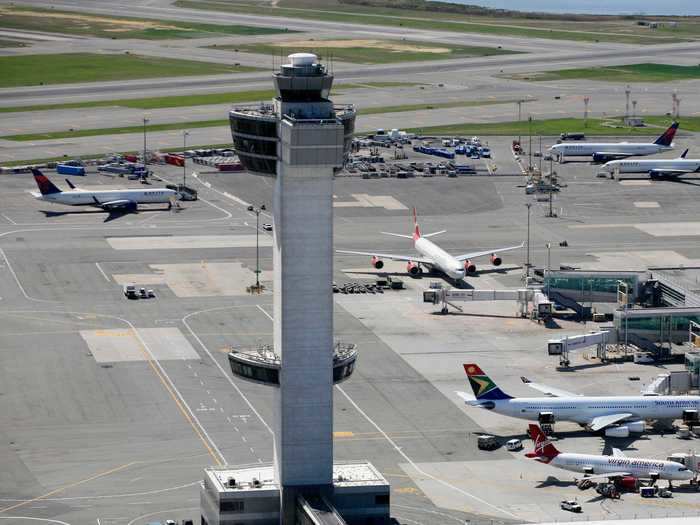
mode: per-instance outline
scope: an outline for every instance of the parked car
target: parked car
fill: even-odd
[[[500,444],[495,436],[489,435],[479,435],[477,445],[480,450],[494,450],[500,447]]]
[[[268,223],[264,223],[262,226],[262,229],[266,231],[271,232],[273,229],[272,225]]]
[[[561,510],[566,510],[572,512],[578,513],[582,512],[582,507],[577,501],[573,500],[563,500],[560,504]]]
[[[506,442],[505,447],[507,450],[512,451],[516,451],[521,450],[523,449],[523,445],[521,440],[516,438],[517,439],[512,439]]]

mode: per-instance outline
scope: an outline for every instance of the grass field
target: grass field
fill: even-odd
[[[86,101],[71,103],[43,104],[24,106],[0,107],[0,113],[8,113],[34,111],[41,111],[65,109],[80,109],[100,107],[125,107],[144,110],[177,107],[188,107],[202,105],[266,101],[271,99],[275,93],[271,90],[251,90],[234,92],[141,98]],[[418,85],[417,83],[401,82],[370,82],[363,84],[351,83],[334,85],[333,94],[338,95],[344,90],[366,88],[407,87]]]
[[[239,50],[239,51],[269,55],[285,55],[291,52],[301,50],[317,54],[322,59],[328,61],[331,57],[335,60],[361,64],[378,64],[411,61],[422,61],[508,54],[517,52],[494,47],[462,46],[429,43],[403,40],[399,41],[393,40],[365,39],[311,40],[296,39],[288,41],[271,44],[262,43],[215,46],[216,49]]]
[[[125,80],[143,78],[188,76],[247,72],[256,70],[256,68],[163,58],[132,55],[75,53],[69,54],[11,56],[0,57],[0,87],[9,87],[68,83]]]
[[[380,107],[360,108],[357,112],[362,115],[377,114],[391,113],[413,111],[441,109],[447,108],[484,106],[502,104],[514,103],[518,100],[477,100],[475,101],[455,101],[440,103],[432,103],[410,104],[391,106]]]
[[[663,128],[657,127],[632,128],[623,126],[613,127],[604,124],[612,121],[588,118],[588,124],[585,128],[583,119],[571,118],[561,118],[533,121],[531,127],[527,121],[520,121],[489,123],[461,123],[419,128],[413,128],[406,131],[427,135],[500,135],[504,136],[527,135],[531,132],[533,135],[556,136],[563,132],[582,132],[590,136],[654,136],[662,134]],[[648,122],[661,125],[670,120],[666,117],[651,117]],[[684,126],[684,118],[680,128],[691,130]]]
[[[538,81],[565,80],[580,79],[627,83],[640,82],[665,82],[700,78],[700,66],[684,66],[648,63],[630,65],[586,68],[570,69],[555,71],[513,75],[508,76],[508,78],[523,80]]]
[[[596,21],[560,20],[529,18],[515,18],[448,13],[427,10],[395,9],[365,5],[359,6],[327,0],[306,1],[302,2],[281,0],[277,7],[213,0],[178,0],[173,4],[180,7],[260,15],[283,16],[305,19],[342,22],[369,25],[378,25],[419,29],[491,34],[508,36],[594,42],[615,42],[639,44],[667,43],[700,39],[700,23],[696,18],[682,19],[677,29],[665,28],[653,31],[646,28],[640,28],[633,19],[618,17],[602,18]]]
[[[160,21],[135,18],[85,14],[76,12],[9,6],[0,6],[0,27],[5,28],[23,30],[48,31],[81,36],[91,36],[114,39],[167,39],[209,37],[222,34],[239,35],[257,35],[274,34],[287,31],[284,28],[205,24],[174,21]]]

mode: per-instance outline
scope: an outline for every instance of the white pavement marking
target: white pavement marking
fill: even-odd
[[[382,428],[363,411],[339,385],[334,386],[360,414],[371,424],[414,469],[418,473],[444,486],[453,490],[478,502],[483,505],[491,508],[514,519],[519,517],[506,510],[492,504],[470,493],[432,475],[424,471],[414,463],[412,459],[384,432]]]
[[[54,523],[62,525],[71,525],[63,521],[56,520],[24,516],[0,516],[0,519],[6,519],[25,520],[29,520],[40,521],[50,523]]]
[[[104,277],[106,281],[111,282],[110,278],[109,278],[100,265],[99,262],[95,262],[95,264],[97,268],[103,276]]]
[[[259,305],[256,305],[257,308],[272,321],[274,321],[273,317]]]
[[[401,456],[420,474],[435,481],[480,503],[512,518],[518,519],[517,516],[480,498],[430,474],[424,471],[414,463],[410,457],[405,454],[401,448],[361,409],[339,385],[334,385],[348,401],[371,425],[375,427]],[[270,320],[274,320],[260,305],[256,305]],[[244,437],[241,438],[245,441]]]
[[[12,266],[3,249],[0,247],[0,253],[5,261],[7,267],[14,279],[23,296],[28,300],[40,302],[53,303],[58,303],[58,301],[40,299],[29,296],[21,283]]]
[[[168,508],[158,511],[152,512],[138,516],[130,521],[129,521],[127,525],[132,525],[138,521],[148,517],[160,514],[164,514],[185,511],[191,510],[196,509],[194,510],[199,510],[199,506],[195,507],[178,508],[174,509]]]
[[[15,225],[17,225],[17,223],[11,219],[6,215],[5,214],[1,214],[3,218],[4,218],[12,224]]]
[[[192,329],[187,321],[191,317],[203,313],[232,308],[236,307],[224,306],[193,312],[182,318],[182,322],[192,336],[207,354],[218,369],[236,391],[269,432],[274,435],[273,431],[253,405],[215,358],[207,347]]]

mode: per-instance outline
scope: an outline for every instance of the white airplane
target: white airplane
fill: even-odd
[[[383,253],[340,250],[335,250],[338,253],[370,256],[372,265],[377,269],[383,268],[384,264],[383,259],[388,259],[407,262],[407,269],[408,273],[415,276],[421,273],[423,265],[428,269],[437,269],[451,278],[457,280],[463,279],[467,273],[476,273],[476,266],[471,259],[487,255],[491,255],[491,263],[495,266],[499,266],[503,261],[496,253],[522,248],[524,244],[492,250],[468,253],[456,256],[451,255],[432,242],[428,238],[444,233],[446,230],[421,235],[417,221],[415,207],[413,211],[414,231],[413,236],[393,233],[381,232],[382,234],[406,238],[413,240],[415,250],[421,255],[417,256],[390,254]]]
[[[663,479],[670,481],[686,481],[692,479],[695,474],[683,465],[673,461],[627,457],[619,449],[613,448],[613,455],[600,455],[569,453],[562,453],[549,441],[538,425],[530,424],[529,429],[530,436],[534,443],[534,451],[524,454],[528,457],[555,467],[573,472],[584,474],[584,479],[620,479],[629,478],[651,480]]]
[[[675,177],[687,174],[700,172],[700,159],[688,159],[686,156],[689,150],[687,148],[678,158],[672,159],[646,159],[624,160],[616,160],[605,163],[600,169],[612,173],[648,173],[652,178],[657,177]]]
[[[558,156],[562,163],[566,157],[573,157],[590,156],[594,162],[606,162],[610,160],[632,156],[644,156],[674,149],[673,139],[679,125],[676,121],[652,143],[631,143],[627,142],[609,143],[595,143],[591,142],[575,143],[564,143],[553,145],[549,151]]]
[[[628,437],[630,433],[643,433],[646,428],[646,420],[673,420],[680,419],[694,411],[700,409],[700,396],[583,396],[562,390],[523,380],[529,386],[544,393],[547,397],[533,397],[513,398],[504,392],[475,364],[464,364],[464,369],[475,396],[462,392],[456,392],[467,404],[512,417],[549,424],[559,421],[568,421],[577,423],[591,431],[604,430],[607,437]]]
[[[170,207],[177,194],[174,190],[163,188],[104,190],[91,191],[79,189],[68,180],[66,180],[72,191],[62,191],[37,169],[33,169],[32,172],[40,193],[32,192],[33,196],[39,200],[54,203],[75,206],[92,206],[100,208],[111,213],[126,213],[137,212],[138,204],[151,203],[168,203]]]

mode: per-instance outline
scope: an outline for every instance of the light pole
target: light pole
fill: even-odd
[[[255,272],[256,276],[256,290],[260,293],[260,286],[259,277],[260,273],[259,258],[259,216],[261,212],[260,208],[255,208],[254,213],[255,211],[256,217],[256,268]]]
[[[186,186],[186,153],[185,155],[186,147],[186,140],[189,133],[187,130],[183,131],[183,190]]]
[[[550,286],[551,259],[550,257],[551,253],[551,243],[548,242],[546,245],[547,251],[547,272],[545,282],[546,282],[547,296],[549,296]]]
[[[530,202],[526,203],[527,211],[527,233],[526,256],[526,277],[529,277],[530,261],[530,212],[532,205]]]
[[[147,128],[146,126],[149,121],[149,119],[144,115],[143,120],[143,158],[144,172],[147,164],[146,156],[147,148],[146,136]]]
[[[532,117],[531,114],[528,118],[529,137],[528,158],[528,170],[531,175],[532,172],[532,167],[533,169],[532,162]]]

